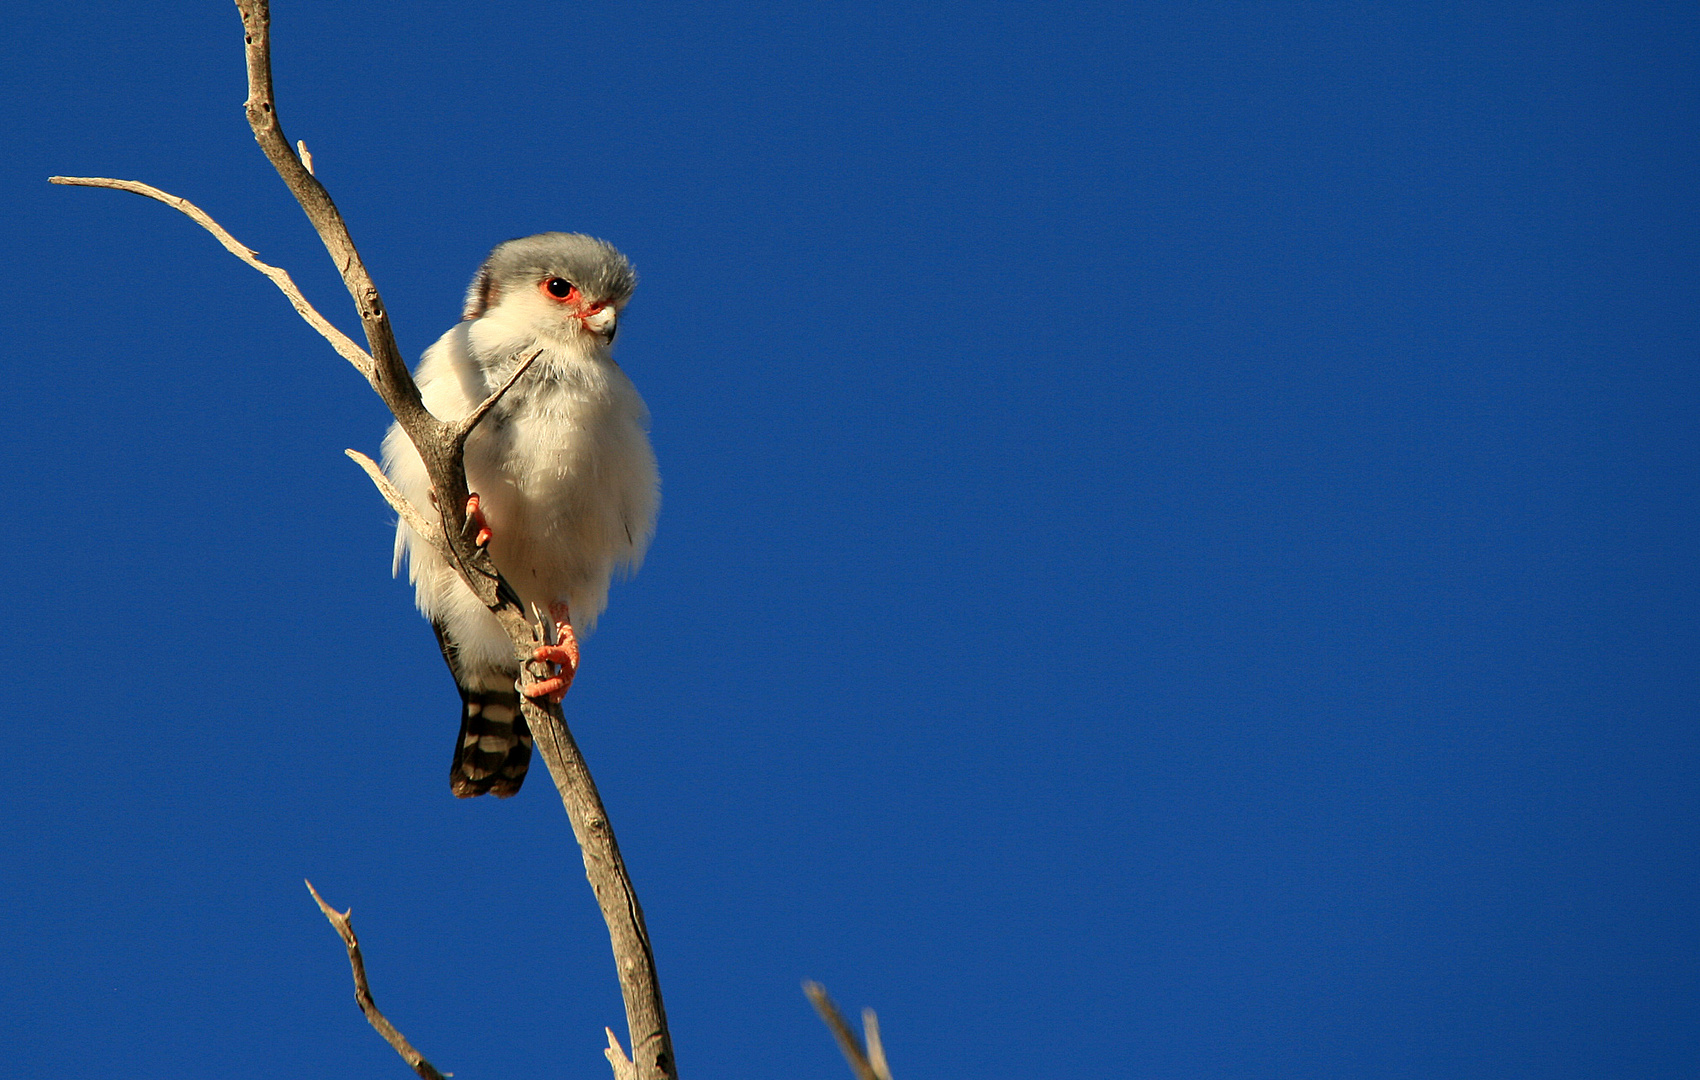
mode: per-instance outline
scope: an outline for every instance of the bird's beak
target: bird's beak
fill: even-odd
[[[583,325],[592,332],[611,342],[615,335],[617,327],[617,311],[611,306],[606,306],[582,319]]]

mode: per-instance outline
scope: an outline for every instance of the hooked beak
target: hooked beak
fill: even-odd
[[[591,313],[581,317],[582,323],[586,329],[598,335],[606,342],[612,342],[617,331],[617,311],[611,306],[603,306]]]

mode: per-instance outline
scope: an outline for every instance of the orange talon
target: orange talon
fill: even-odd
[[[553,646],[540,646],[535,650],[534,659],[577,669],[579,655],[576,642],[567,642]]]
[[[534,661],[558,666],[558,674],[528,683],[523,689],[524,695],[534,698],[545,698],[557,704],[563,699],[576,674],[580,656],[575,634],[570,623],[566,605],[556,603],[551,605],[551,617],[555,622],[558,640],[554,645],[545,644],[537,647],[533,655]]]
[[[474,542],[475,547],[484,547],[491,541],[492,534],[485,517],[480,508],[480,496],[476,493],[471,493],[466,504],[467,528],[477,527]]]
[[[557,676],[527,684],[525,688],[525,696],[532,698],[545,698],[554,704],[560,704],[571,681],[563,677]]]

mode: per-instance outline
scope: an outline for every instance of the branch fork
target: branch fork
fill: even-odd
[[[361,950],[351,922],[351,910],[339,913],[326,902],[308,880],[305,884],[321,911],[330,922],[344,942],[352,971],[357,1002],[370,1023],[423,1080],[445,1080],[444,1076],[429,1063],[383,1015],[377,1008],[370,991]]]

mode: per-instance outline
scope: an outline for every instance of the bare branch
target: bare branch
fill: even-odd
[[[522,669],[536,649],[529,619],[484,549],[477,548],[464,529],[468,491],[464,466],[464,439],[471,426],[441,422],[426,409],[398,349],[379,294],[328,192],[313,176],[283,134],[274,99],[270,53],[268,0],[235,0],[244,23],[248,80],[247,116],[256,139],[318,233],[359,310],[374,363],[370,381],[419,452],[437,496],[444,538],[466,583],[506,630]],[[649,936],[640,906],[594,782],[556,702],[522,697],[523,714],[560,795],[579,844],[586,873],[608,929],[627,1018],[634,1080],[674,1080],[677,1072]],[[523,367],[475,413],[480,417],[523,372]]]
[[[560,705],[547,703],[547,699],[522,698],[522,711],[561,798],[581,850],[582,862],[608,929],[625,1005],[636,1080],[672,1080],[677,1074],[652,948],[643,912],[591,773],[561,714]],[[531,647],[529,622],[524,622],[527,645]]]
[[[519,365],[502,386],[464,420],[443,422],[429,412],[397,346],[382,300],[330,195],[313,175],[306,147],[292,148],[281,128],[274,100],[270,54],[268,0],[235,0],[244,24],[248,83],[247,116],[255,138],[313,225],[355,302],[370,348],[365,353],[319,318],[282,271],[265,265],[191,204],[144,185],[126,181],[58,177],[53,182],[122,188],[158,199],[194,217],[233,252],[277,282],[304,317],[363,372],[418,451],[430,479],[442,523],[441,540],[469,588],[493,614],[510,638],[516,661],[523,669],[537,651],[530,621],[489,556],[465,531],[468,490],[463,461],[466,434],[522,375],[534,357]],[[580,847],[586,872],[608,929],[625,1007],[632,1051],[629,1080],[674,1080],[677,1074],[650,941],[641,909],[595,784],[556,703],[523,697],[523,714],[562,800]],[[391,494],[371,460],[353,453],[398,513],[423,536],[422,514]]]
[[[452,429],[453,436],[463,444],[465,440],[473,429],[483,418],[517,382],[543,352],[539,349],[519,363],[506,380],[468,415],[455,423]]]
[[[891,1080],[891,1075],[880,1034],[877,1015],[872,1008],[864,1008],[862,1016],[869,1063],[875,1074],[883,1080]]]
[[[327,904],[308,880],[306,885],[323,914],[331,923],[345,944],[354,979],[356,1000],[371,1026],[382,1036],[423,1080],[444,1080],[443,1074],[439,1073],[378,1010],[370,992],[361,951],[351,923],[351,910],[339,913]]]
[[[238,0],[237,5],[244,24],[249,92],[245,112],[258,143],[300,205],[320,237],[349,290],[363,324],[374,364],[370,380],[406,428],[427,415],[396,342],[382,300],[328,191],[318,182],[284,136],[273,97],[269,31],[269,5],[266,0]]]
[[[259,260],[253,250],[242,244],[205,212],[187,200],[141,182],[111,178],[52,176],[48,182],[60,185],[111,188],[143,195],[179,210],[213,235],[228,251],[269,278],[284,294],[303,319],[366,377],[371,380],[374,363],[370,355],[323,317],[305,298],[286,271]]]
[[[367,474],[385,500],[416,534],[434,543],[445,556],[452,557],[446,546],[438,537],[437,531],[426,521],[423,515],[392,483],[373,459],[353,449],[345,449],[345,455],[354,460]]]
[[[877,1017],[870,1008],[863,1011],[864,1027],[867,1037],[867,1050],[852,1030],[821,984],[809,980],[803,984],[804,992],[836,1039],[857,1080],[892,1080],[879,1034]]]

